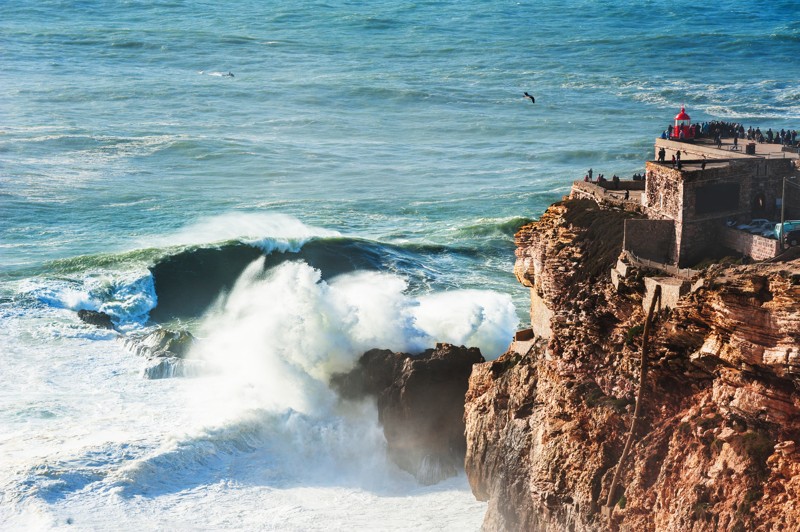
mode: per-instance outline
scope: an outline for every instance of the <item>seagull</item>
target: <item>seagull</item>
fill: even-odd
[[[532,103],[535,103],[535,98],[531,95],[526,92],[524,92],[524,97],[530,99]]]

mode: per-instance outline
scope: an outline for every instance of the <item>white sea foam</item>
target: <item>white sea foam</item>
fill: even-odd
[[[224,72],[220,71],[208,71],[210,72],[203,71],[199,71],[198,74],[202,75],[206,75],[214,77],[235,77],[230,75],[231,73],[228,71]]]
[[[296,218],[285,214],[258,212],[234,212],[200,219],[173,233],[160,236],[149,236],[140,240],[137,247],[162,247],[210,244],[234,240],[239,240],[260,247],[267,253],[274,251],[298,251],[306,241],[315,237],[332,237],[341,236],[339,232],[307,225]]]
[[[14,417],[1,420],[9,428],[1,439],[12,462],[0,462],[0,486],[8,495],[0,519],[8,527],[56,528],[69,524],[91,528],[108,528],[116,525],[154,527],[180,522],[190,527],[244,527],[317,530],[335,528],[425,528],[431,523],[444,530],[476,530],[486,506],[470,498],[464,475],[436,487],[423,488],[387,460],[383,435],[373,401],[341,404],[327,384],[331,374],[349,369],[365,349],[377,346],[400,350],[419,350],[439,340],[478,344],[487,354],[514,330],[513,308],[505,297],[487,292],[464,291],[414,298],[405,294],[406,281],[392,275],[364,271],[322,282],[319,272],[303,263],[285,263],[264,275],[258,260],[245,271],[229,294],[206,316],[192,360],[211,364],[214,369],[192,379],[142,380],[130,369],[144,362],[123,352],[118,344],[66,338],[56,357],[49,361],[44,337],[26,341],[27,331],[1,341],[27,354],[5,362],[9,375],[30,373],[27,396],[32,403],[20,420],[31,423],[33,407],[44,412],[33,439]],[[458,507],[442,525],[442,507]],[[57,320],[69,320],[64,310],[49,306],[50,312],[65,313]],[[18,325],[30,318],[16,316]],[[71,352],[81,352],[80,363]]]
[[[338,277],[329,282],[322,281],[318,271],[303,263],[284,263],[265,274],[261,273],[263,260],[258,260],[246,269],[230,293],[207,316],[199,333],[202,340],[190,356],[201,361],[217,375],[198,384],[199,411],[209,416],[215,413],[226,417],[254,409],[281,411],[288,409],[310,415],[328,415],[336,404],[335,397],[327,385],[332,374],[349,370],[366,350],[377,347],[398,351],[419,352],[439,341],[478,346],[490,358],[498,355],[508,344],[518,321],[512,302],[508,296],[483,291],[463,291],[413,298],[405,294],[406,284],[401,277],[375,272],[359,272]]]
[[[90,273],[81,280],[41,279],[28,280],[20,284],[20,292],[54,308],[68,309],[73,311],[92,310],[103,312],[111,316],[112,320],[123,329],[140,326],[148,320],[149,312],[155,307],[157,300],[153,279],[149,272],[130,271],[110,273]]]
[[[22,283],[21,289],[21,293],[30,295],[45,304],[55,308],[64,308],[73,310],[90,309],[95,309],[99,306],[99,302],[93,300],[89,294],[87,289],[76,281],[71,281],[55,280],[48,282],[37,280]]]
[[[508,346],[519,322],[511,297],[488,291],[476,290],[460,290],[452,292],[437,293],[419,298],[419,305],[413,312],[417,325],[425,334],[428,339],[470,346],[479,346],[486,359],[492,359],[503,353]]]

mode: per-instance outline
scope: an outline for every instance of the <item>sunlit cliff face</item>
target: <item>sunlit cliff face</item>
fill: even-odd
[[[626,438],[639,377],[638,353],[643,317],[644,278],[655,274],[633,267],[615,289],[607,272],[591,268],[597,259],[588,236],[592,217],[581,220],[569,212],[575,205],[567,202],[551,207],[541,220],[522,229],[517,236],[517,276],[533,289],[551,314],[552,336],[524,353],[511,352],[473,369],[466,405],[467,456],[466,469],[475,495],[490,502],[484,527],[489,530],[608,530],[706,530],[715,526],[723,530],[790,529],[800,520],[792,502],[800,493],[800,455],[795,451],[800,431],[796,368],[800,359],[800,268],[798,260],[743,266],[713,266],[702,271],[702,280],[670,310],[659,314],[652,332],[651,367],[642,404],[644,420],[622,473],[621,490],[610,525],[601,510]],[[597,210],[597,216],[613,215]]]

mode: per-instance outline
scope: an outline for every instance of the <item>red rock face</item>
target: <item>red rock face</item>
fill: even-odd
[[[610,521],[603,509],[614,472],[626,438],[639,378],[638,364],[644,271],[632,271],[617,292],[610,284],[608,256],[619,252],[624,214],[598,210],[579,202],[568,201],[550,208],[540,220],[519,230],[515,273],[523,285],[533,288],[552,314],[550,339],[542,339],[527,353],[508,352],[496,361],[476,365],[470,379],[465,412],[467,444],[466,470],[476,497],[490,502],[484,525],[487,530],[630,530],[635,531],[800,530],[800,456],[796,449],[800,438],[800,261],[732,267],[714,266],[703,271],[703,287],[681,299],[676,309],[660,312],[652,332],[651,365],[642,406],[646,415],[622,474]],[[602,226],[608,242],[587,237]]]

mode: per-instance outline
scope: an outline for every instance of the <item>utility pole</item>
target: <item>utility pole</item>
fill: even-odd
[[[791,177],[784,177],[782,185],[781,208],[781,222],[779,227],[778,236],[780,243],[780,249],[782,253],[785,249],[784,234],[785,210],[786,200],[786,189],[787,181]],[[800,185],[792,181],[787,183],[800,189]],[[792,178],[795,176],[791,176]]]
[[[783,252],[785,248],[784,245],[784,232],[785,210],[785,203],[786,205],[785,197],[786,183],[787,177],[784,176],[782,184],[781,207],[781,220],[778,233],[780,251]]]

